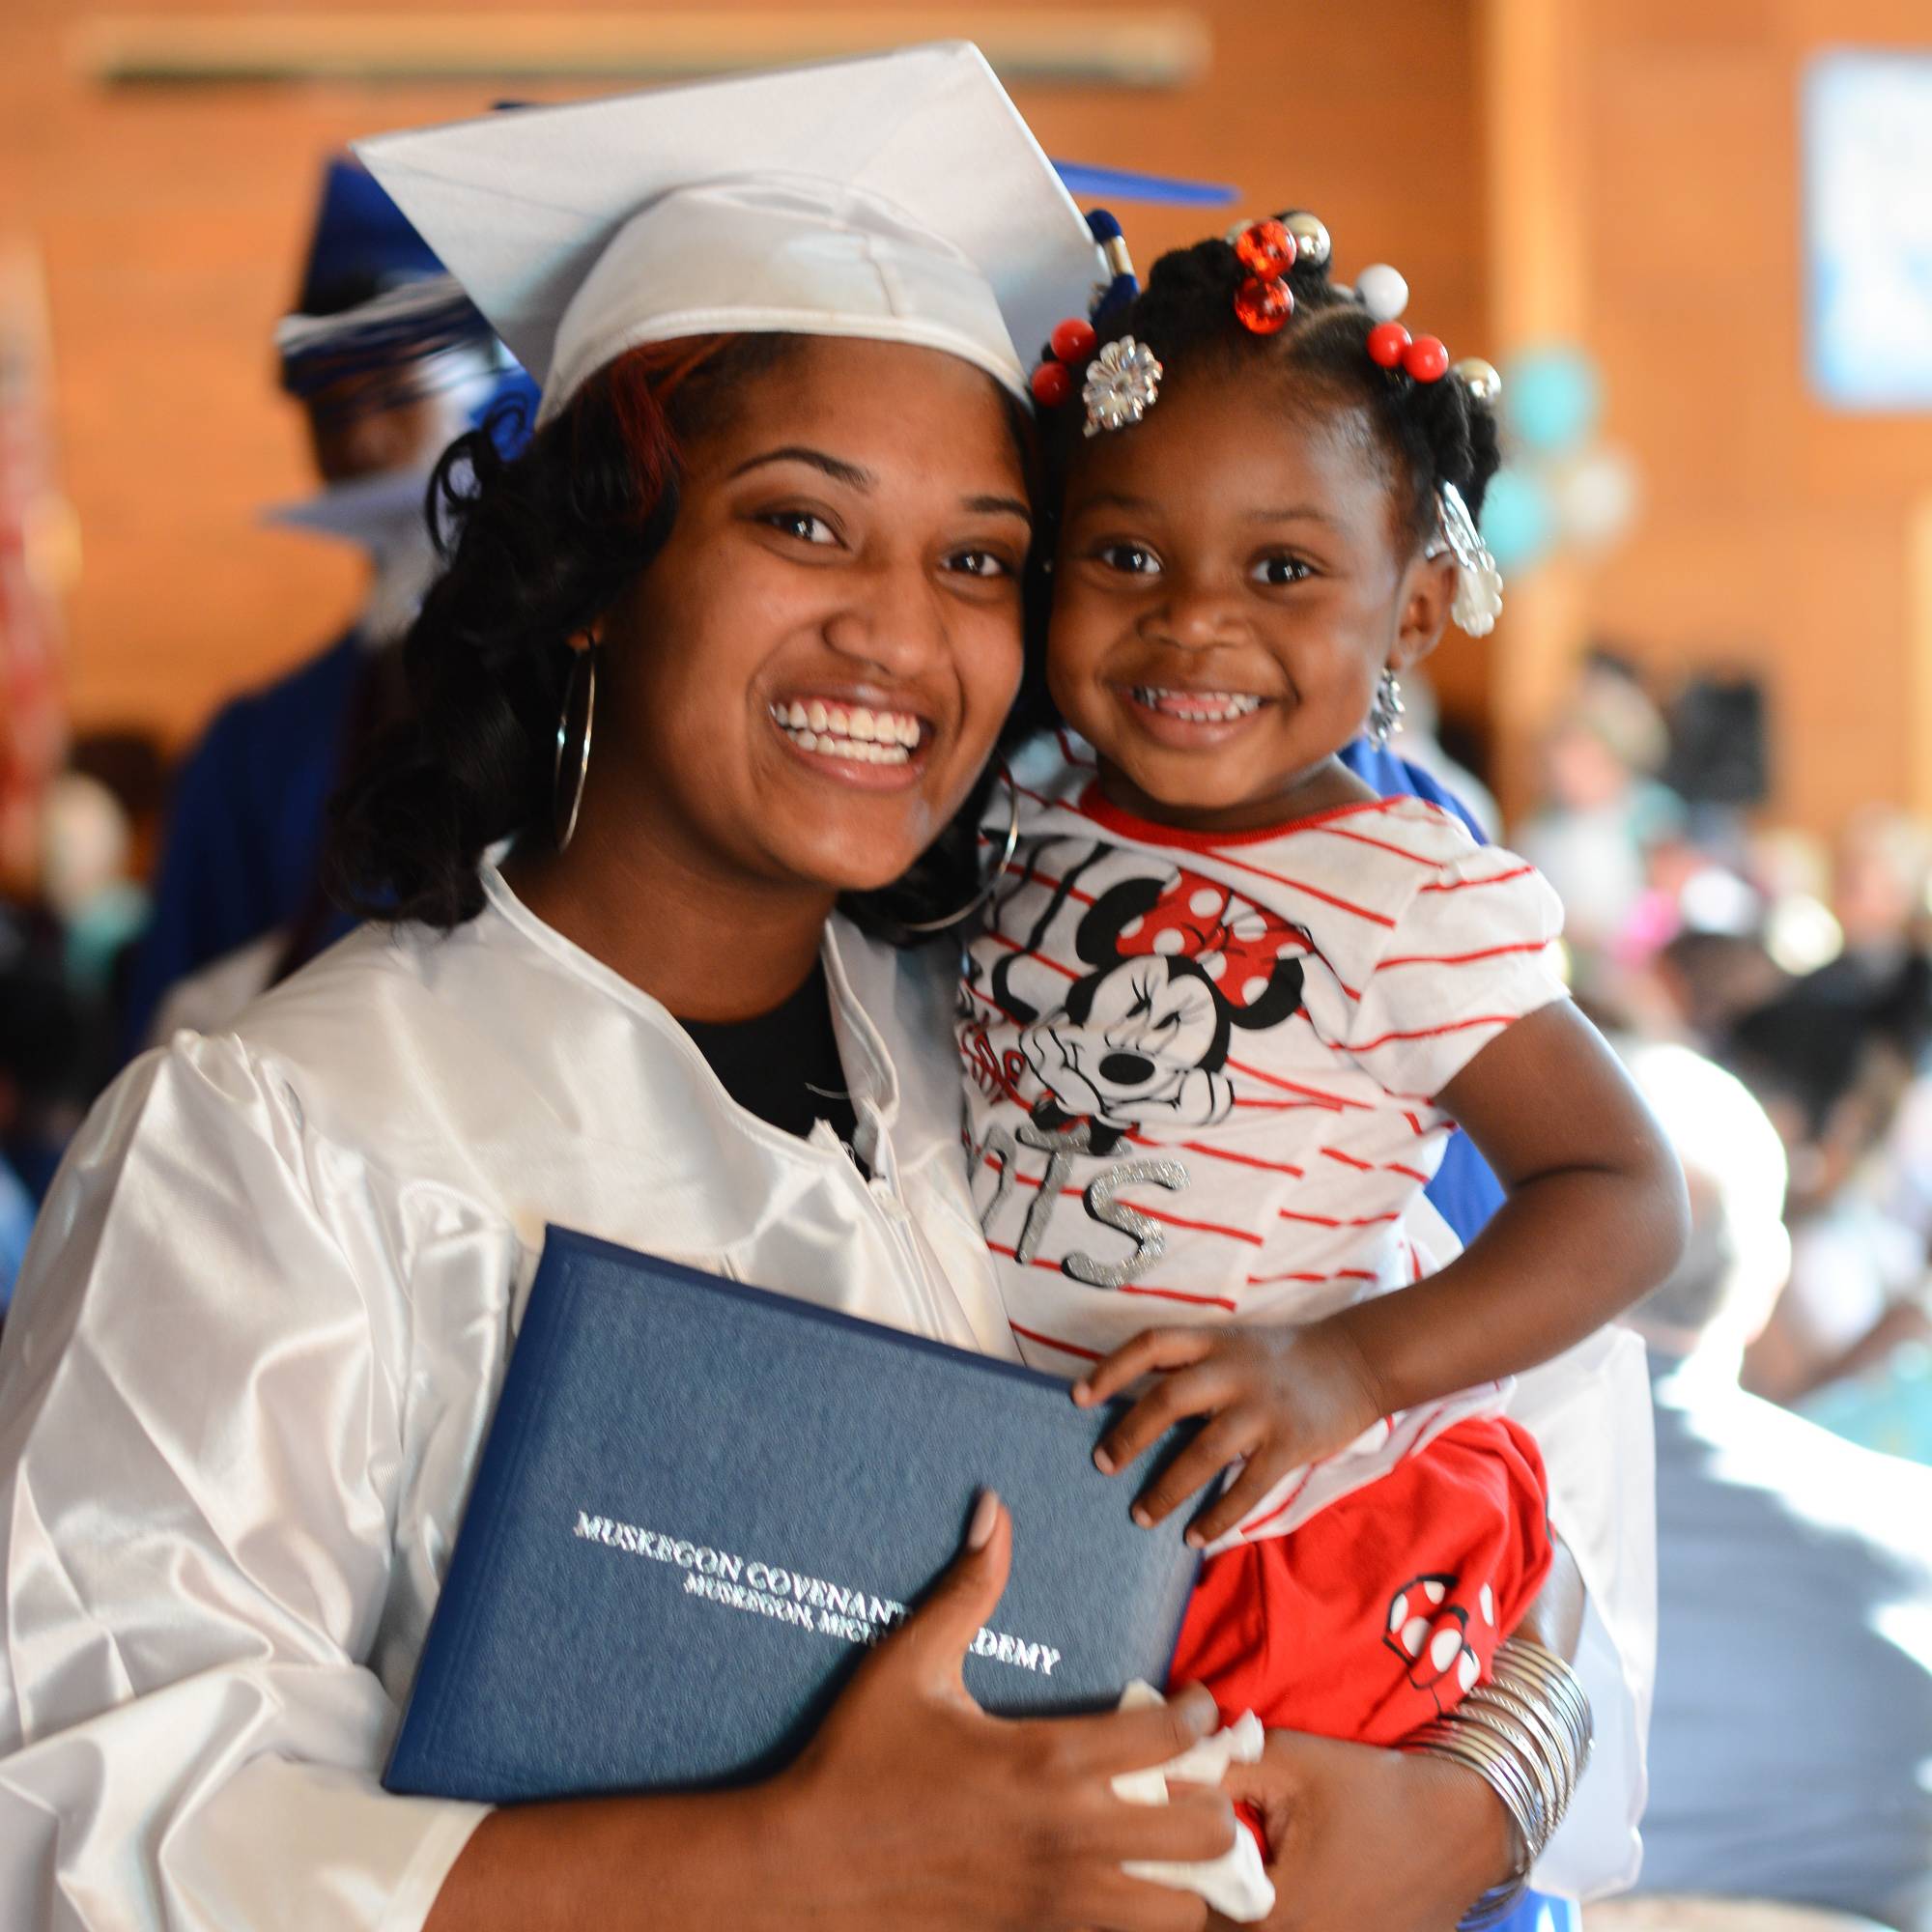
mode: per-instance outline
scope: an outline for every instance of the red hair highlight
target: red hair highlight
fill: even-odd
[[[644,344],[624,353],[597,374],[580,394],[602,390],[601,402],[610,410],[634,465],[642,519],[651,516],[674,475],[680,452],[670,414],[673,399],[691,378],[711,364],[742,337],[734,333],[717,333]]]

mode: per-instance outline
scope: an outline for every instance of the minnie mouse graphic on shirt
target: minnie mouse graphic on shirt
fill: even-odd
[[[1006,952],[983,978],[982,996],[1018,1029],[1016,1046],[999,1057],[970,1007],[979,965],[969,969],[964,1033],[981,1086],[1028,1106],[1016,1140],[1050,1156],[1014,1253],[1022,1263],[1032,1262],[1076,1157],[1111,1158],[1136,1130],[1208,1127],[1227,1118],[1236,1101],[1228,1060],[1233,1037],[1279,1026],[1299,1011],[1307,933],[1202,874],[1106,843],[1045,840],[1032,850],[1016,887],[995,909],[991,934]],[[1115,1198],[1122,1185],[1151,1183],[1177,1192],[1188,1184],[1184,1163],[1165,1157],[1116,1161],[1081,1190],[1089,1217],[1133,1238],[1132,1255],[1105,1264],[1076,1251],[1062,1264],[1067,1273],[1093,1287],[1118,1287],[1157,1262],[1167,1245],[1158,1224]],[[996,1189],[981,1217],[988,1236],[1012,1188],[1013,1137],[996,1125],[977,1151],[999,1171]],[[1038,887],[1057,867],[1052,890],[1028,932],[1003,933],[999,916],[1018,902],[1038,903]],[[1099,887],[1072,931],[1073,962],[1055,958],[1052,948],[1090,885]],[[1059,1006],[1043,1009],[1038,999],[1046,977],[1072,980]]]
[[[1227,1117],[1235,1091],[1226,1069],[1233,1032],[1264,1030],[1290,1018],[1300,1007],[1304,935],[1202,875],[1176,867],[1166,879],[1141,872],[1102,892],[1077,927],[1074,951],[1086,968],[1058,1010],[1021,1033],[1020,1046],[1044,1094],[1032,1111],[1037,1124],[1088,1117],[1094,1124],[1093,1152],[1108,1152],[1129,1129],[1147,1124],[1208,1126]]]
[[[1402,1660],[1408,1685],[1433,1698],[1438,1715],[1446,1708],[1453,1708],[1474,1686],[1484,1667],[1484,1651],[1492,1651],[1496,1639],[1492,1587],[1485,1580],[1473,1606],[1480,1615],[1481,1628],[1476,1625],[1459,1575],[1438,1572],[1412,1577],[1391,1597],[1381,1642]],[[1445,1707],[1440,1688],[1454,1670],[1456,1689]]]

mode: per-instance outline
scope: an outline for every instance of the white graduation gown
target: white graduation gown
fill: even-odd
[[[491,874],[486,911],[450,936],[362,929],[214,1037],[186,1035],[131,1066],[90,1115],[45,1207],[0,1354],[0,1923],[14,1932],[136,1927],[184,1932],[414,1932],[480,1815],[477,1805],[387,1797],[377,1781],[444,1570],[546,1223],[556,1222],[989,1353],[1014,1353],[967,1191],[948,1014],[952,961],[897,956],[835,920],[824,947],[837,1033],[872,1179],[864,1179],[825,1128],[802,1142],[738,1109],[665,1009],[541,923]],[[1627,1583],[1648,1583],[1649,1511],[1618,1498],[1609,1444],[1648,1451],[1648,1421],[1593,1373],[1558,1378],[1557,1398],[1581,1406],[1559,1521],[1584,1551],[1607,1640],[1588,1672],[1601,1730],[1638,1738],[1649,1635]],[[1621,1878],[1640,1792],[1639,1752],[1613,1766],[1577,1874],[1586,1884]]]

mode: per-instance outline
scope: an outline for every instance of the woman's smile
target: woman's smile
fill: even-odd
[[[936,736],[936,727],[902,698],[856,697],[835,691],[803,689],[770,703],[767,715],[790,752],[819,776],[868,789],[909,789],[917,784]]]

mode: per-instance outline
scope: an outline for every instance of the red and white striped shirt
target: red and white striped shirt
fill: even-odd
[[[1435,1096],[1508,1023],[1567,993],[1553,955],[1561,904],[1539,873],[1508,851],[1479,845],[1452,813],[1406,796],[1344,807],[1260,833],[1198,836],[1132,818],[1100,796],[1088,748],[1064,736],[1036,742],[1014,765],[1021,802],[1021,841],[962,976],[958,1038],[965,1065],[976,1205],[1002,1271],[1009,1320],[1027,1361],[1069,1376],[1151,1324],[1298,1321],[1414,1280],[1428,1266],[1405,1228],[1455,1125]],[[1359,1448],[1384,1467],[1399,1452],[1400,1426]],[[1494,1406],[1492,1389],[1456,1410]]]

